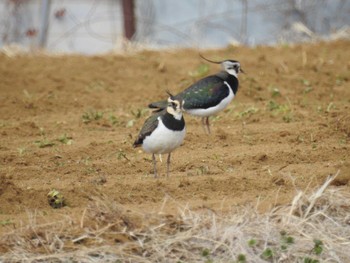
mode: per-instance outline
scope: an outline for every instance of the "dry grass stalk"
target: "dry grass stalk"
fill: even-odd
[[[0,261],[7,262],[94,262],[98,261],[109,262],[235,262],[239,258],[245,258],[247,262],[303,262],[308,259],[323,262],[350,262],[349,250],[350,246],[350,217],[349,212],[350,194],[329,186],[335,176],[329,178],[318,190],[308,193],[299,191],[289,205],[276,207],[267,213],[259,214],[255,208],[243,207],[229,214],[220,214],[210,210],[199,212],[192,211],[187,207],[180,207],[178,218],[161,213],[148,214],[127,210],[106,199],[97,200],[87,208],[79,223],[74,224],[67,218],[59,222],[38,225],[33,214],[29,225],[13,231],[1,238],[0,245],[7,248],[7,252],[0,256]]]

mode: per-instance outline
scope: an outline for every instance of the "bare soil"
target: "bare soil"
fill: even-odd
[[[209,64],[208,72],[197,50],[177,50],[157,52],[146,51],[130,55],[109,54],[102,56],[49,56],[40,54],[11,57],[0,54],[0,233],[4,234],[28,222],[28,214],[36,213],[44,221],[51,222],[68,215],[78,224],[86,207],[97,198],[106,198],[125,207],[147,212],[160,210],[165,198],[174,202],[164,208],[168,214],[176,214],[175,205],[186,205],[195,210],[206,208],[225,211],[238,206],[259,203],[260,212],[272,206],[287,203],[297,190],[321,185],[328,175],[341,171],[333,185],[349,189],[350,169],[350,41],[272,47],[228,47],[224,49],[201,51],[206,57],[218,60],[227,58],[239,60],[246,73],[239,76],[240,88],[236,97],[227,109],[211,119],[212,133],[209,137],[202,129],[200,119],[186,115],[187,134],[184,144],[173,153],[170,178],[165,178],[166,162],[159,163],[160,179],[154,179],[151,156],[131,146],[150,111],[145,107],[149,103],[166,97],[166,90],[176,93],[200,78],[218,71],[218,66]],[[66,206],[55,210],[48,204],[47,195],[52,188],[60,191],[66,199]]]

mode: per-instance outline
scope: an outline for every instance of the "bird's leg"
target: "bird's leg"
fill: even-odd
[[[210,117],[206,117],[205,121],[206,119],[206,125],[208,134],[212,133],[210,131],[209,118]]]
[[[205,133],[208,134],[206,123],[206,117],[202,117],[201,122],[202,120],[202,126],[204,130]]]
[[[157,168],[155,154],[152,154],[152,158],[154,167],[154,178],[157,178]]]
[[[170,163],[171,153],[168,154],[167,163],[167,177],[169,177]]]

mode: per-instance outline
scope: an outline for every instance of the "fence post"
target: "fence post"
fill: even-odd
[[[41,22],[39,34],[39,42],[38,44],[40,48],[42,48],[46,47],[48,31],[49,27],[49,19],[51,3],[51,0],[42,0],[41,9]]]
[[[124,35],[126,39],[131,40],[136,31],[135,27],[135,23],[134,4],[134,0],[122,0],[123,13],[124,25]]]

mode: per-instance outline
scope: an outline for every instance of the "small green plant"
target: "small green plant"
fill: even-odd
[[[284,122],[289,123],[293,120],[292,114],[290,113],[286,113],[288,114],[285,114],[282,118]]]
[[[17,148],[19,155],[21,156],[25,153],[26,149],[25,147],[19,147],[21,148]]]
[[[45,138],[41,139],[43,140],[38,140],[34,142],[37,146],[38,145],[39,148],[43,148],[50,147],[54,146],[55,144],[54,142],[49,140]]]
[[[133,127],[133,126],[135,122],[135,121],[136,120],[132,119],[130,120],[126,123],[126,127],[128,128]]]
[[[210,167],[206,166],[203,165],[199,167],[197,171],[197,175],[204,175],[209,173],[209,168]]]
[[[239,263],[246,263],[247,261],[246,260],[246,256],[243,254],[239,254],[237,257],[237,258],[236,262]]]
[[[87,166],[91,164],[91,158],[89,155],[88,157],[82,158],[81,159],[79,162],[80,164],[80,162]]]
[[[283,239],[285,243],[289,245],[294,244],[294,238],[291,236],[285,236]]]
[[[335,106],[333,102],[330,102],[327,107],[326,110],[327,114],[328,113],[333,109],[335,108]]]
[[[104,81],[100,80],[95,80],[97,81],[93,81],[86,86],[86,90],[91,92],[98,91],[102,91],[104,90],[111,91],[105,83]]]
[[[132,110],[131,112],[133,116],[137,119],[138,119],[146,115],[149,111],[148,109],[137,109],[136,111]]]
[[[347,77],[339,75],[336,77],[336,85],[340,86],[341,85],[345,82],[343,81],[347,81]]]
[[[309,86],[307,87],[303,90],[304,95],[305,94],[310,93],[313,89],[313,88]]]
[[[261,257],[261,258],[265,260],[269,260],[273,258],[274,254],[272,249],[271,248],[267,248],[262,252]]]
[[[280,109],[281,106],[276,102],[273,100],[271,100],[269,101],[267,106],[269,111],[272,111]]]
[[[195,77],[202,77],[206,75],[209,71],[209,66],[206,64],[202,64],[198,66],[194,71],[190,71],[188,74],[190,75],[188,76]]]
[[[203,249],[201,253],[202,257],[204,257],[207,259],[203,262],[208,263],[213,263],[213,261],[210,257],[210,250],[206,248],[204,249]]]
[[[305,257],[303,261],[305,263],[319,263],[319,260],[308,257]]]
[[[281,246],[281,250],[283,251],[287,250],[290,245],[294,244],[294,238],[292,236],[286,235],[288,234],[284,231],[281,231],[281,244],[282,242]]]
[[[82,117],[83,123],[87,124],[93,121],[95,121],[99,120],[103,118],[103,112],[94,110],[89,110],[91,111],[87,111],[83,113]]]
[[[112,125],[114,125],[119,124],[119,120],[118,119],[115,115],[112,114],[109,116],[109,120]]]
[[[62,143],[67,145],[71,145],[73,141],[71,136],[66,136],[68,135],[65,134],[61,135],[58,139],[58,141]]]
[[[315,239],[314,240],[314,246],[313,251],[316,255],[320,255],[323,251],[323,242],[321,240]]]
[[[254,114],[258,112],[259,110],[260,109],[253,107],[255,106],[250,106],[252,107],[249,107],[243,111],[240,112],[236,115],[240,118],[247,117],[249,117]]]
[[[66,205],[64,196],[58,191],[54,189],[50,191],[47,196],[49,205],[54,208],[60,208]]]
[[[282,96],[281,95],[281,94],[278,88],[276,87],[269,87],[270,93],[271,91],[271,97],[273,98]]]
[[[206,248],[204,249],[203,249],[201,254],[202,254],[203,257],[208,257],[210,254],[210,250]]]
[[[257,242],[256,239],[250,239],[248,242],[248,246],[252,247],[256,246]]]
[[[284,104],[279,104],[275,101],[274,100],[270,100],[267,105],[267,109],[274,115],[283,114],[282,120],[287,123],[291,122],[292,120],[292,113],[288,105]]]
[[[3,226],[5,226],[13,223],[12,222],[10,219],[8,219],[0,221],[0,225]]]
[[[301,83],[305,86],[309,86],[307,87],[311,86],[311,85],[310,81],[306,80],[307,79],[303,79],[299,81],[301,81]]]

